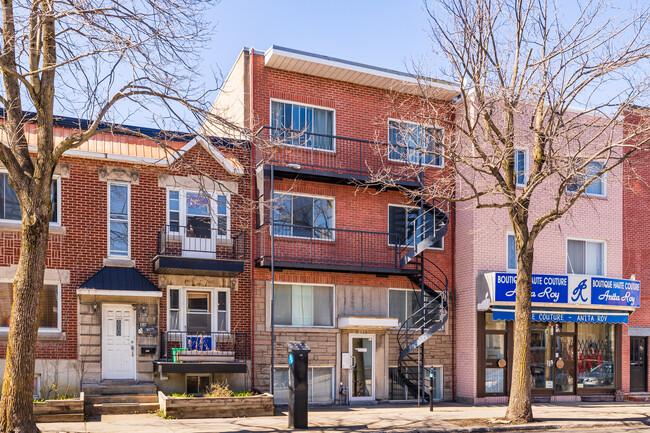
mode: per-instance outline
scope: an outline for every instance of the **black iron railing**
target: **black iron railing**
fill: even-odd
[[[204,258],[240,260],[244,260],[246,251],[245,232],[238,230],[229,230],[217,228],[172,225],[164,226],[159,232],[158,239],[158,255],[170,256]]]
[[[171,362],[243,362],[248,360],[247,334],[236,332],[232,333],[224,332],[201,332],[167,331],[161,333],[161,353],[160,360]]]
[[[301,169],[324,171],[346,175],[354,175],[379,179],[384,177],[396,181],[416,182],[423,167],[437,167],[434,162],[442,163],[442,156],[425,150],[398,144],[392,144],[360,139],[275,128],[264,126],[256,133],[258,154],[256,163],[269,163]]]
[[[401,271],[399,256],[404,241],[395,234],[369,231],[312,227],[281,223],[274,223],[275,234],[274,251],[274,259],[276,263],[299,265],[310,265],[355,268],[361,268],[365,270],[390,271],[397,272]],[[269,265],[271,258],[271,223],[267,222],[258,228],[257,239],[256,259],[258,264]],[[417,264],[407,264],[403,269],[416,270]]]

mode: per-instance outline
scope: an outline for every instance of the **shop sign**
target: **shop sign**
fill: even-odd
[[[532,279],[532,303],[539,303],[609,306],[640,307],[640,281],[572,275],[547,275],[533,274]],[[490,281],[494,291],[493,299],[497,302],[515,302],[517,274],[503,273],[492,273],[494,279]]]

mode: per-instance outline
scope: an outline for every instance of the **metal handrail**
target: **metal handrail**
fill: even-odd
[[[216,228],[195,228],[191,226],[185,226],[170,224],[163,227],[158,234],[158,247],[157,254],[168,256],[182,256],[193,253],[203,253],[214,256],[213,258],[222,259],[245,260],[246,246],[245,232],[242,230],[224,230]]]
[[[200,357],[205,356],[205,361],[213,361],[217,359],[224,362],[239,362],[249,360],[248,345],[248,334],[240,332],[191,332],[170,330],[160,332],[161,344],[161,353],[159,359],[163,361],[170,361],[179,362],[178,352],[183,351],[193,351],[192,355]]]

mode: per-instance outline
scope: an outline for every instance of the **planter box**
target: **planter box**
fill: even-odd
[[[79,398],[60,400],[48,400],[44,402],[33,402],[33,409],[36,422],[57,422],[68,421],[73,422],[80,421],[84,421],[84,393],[81,391]]]
[[[235,353],[231,351],[205,350],[183,350],[181,351],[177,351],[174,355],[174,361],[177,362],[235,362]]]
[[[158,393],[160,408],[166,416],[172,416],[178,418],[226,418],[246,416],[246,417],[257,416],[267,416],[276,414],[273,402],[273,397],[270,393],[247,397],[197,397],[193,398],[173,397],[167,396],[160,391]]]

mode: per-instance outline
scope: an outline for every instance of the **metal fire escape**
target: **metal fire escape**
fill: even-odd
[[[436,332],[443,328],[448,318],[448,279],[444,272],[432,261],[424,256],[424,252],[442,238],[446,233],[449,220],[447,203],[435,202],[431,204],[423,203],[416,219],[408,225],[407,236],[400,253],[400,265],[402,269],[408,264],[417,264],[420,274],[408,275],[413,284],[420,289],[419,308],[402,323],[397,335],[400,353],[398,359],[398,374],[410,393],[421,395],[426,399],[432,398],[426,390],[424,364],[420,349]]]

